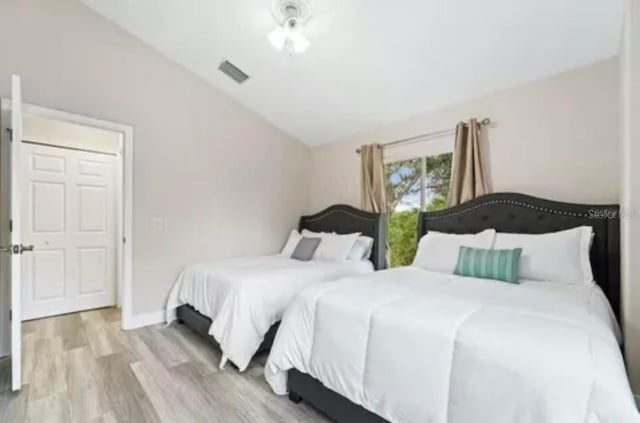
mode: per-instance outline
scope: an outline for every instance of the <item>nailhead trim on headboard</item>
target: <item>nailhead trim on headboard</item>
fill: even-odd
[[[456,212],[447,213],[439,215],[430,215],[429,219],[434,220],[451,217],[464,214],[482,207],[493,204],[508,204],[518,206],[535,210],[554,214],[563,215],[574,217],[582,217],[586,218],[590,216],[585,213],[577,213],[551,209],[517,201],[511,200],[490,200]]]
[[[366,220],[373,221],[377,220],[377,218],[366,217],[361,215],[359,215],[343,210],[328,210],[330,211],[311,217],[305,217],[305,221],[311,222],[316,221],[322,219],[331,214],[335,213],[339,213],[349,215],[357,218],[360,219]]]

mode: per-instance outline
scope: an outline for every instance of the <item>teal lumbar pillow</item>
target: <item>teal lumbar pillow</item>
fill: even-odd
[[[514,283],[519,283],[518,273],[520,258],[522,254],[522,248],[495,250],[497,249],[481,249],[462,246],[459,249],[458,258],[454,273],[458,275],[486,279],[491,279]]]

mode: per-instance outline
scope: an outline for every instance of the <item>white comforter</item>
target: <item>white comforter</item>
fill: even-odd
[[[631,393],[618,343],[619,331],[603,293],[595,284],[578,286],[538,282],[524,282],[518,285],[430,272],[410,267],[379,272],[311,287],[302,292],[292,303],[285,314],[265,369],[267,381],[278,395],[286,392],[287,369],[295,368],[314,377],[341,395],[392,422],[515,423],[577,422],[604,423],[640,422]]]
[[[189,304],[202,314],[213,320],[209,332],[219,343],[224,356],[233,362],[241,371],[245,370],[270,327],[281,318],[287,306],[300,290],[314,283],[327,281],[351,275],[373,271],[372,263],[368,261],[354,261],[334,262],[312,261],[305,262],[279,256],[265,256],[227,259],[189,265],[182,271],[172,289],[167,302],[166,314],[168,324],[175,318],[175,308],[183,304]]]

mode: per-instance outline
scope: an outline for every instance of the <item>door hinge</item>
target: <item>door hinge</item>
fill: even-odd
[[[125,244],[126,243],[126,239],[124,236],[122,239],[122,243]]]
[[[12,310],[9,310],[9,320],[12,321]]]
[[[7,129],[9,136],[9,141],[13,141],[13,132],[12,128],[7,128]]]
[[[12,232],[13,230],[13,222],[12,218],[9,222],[9,231]]]

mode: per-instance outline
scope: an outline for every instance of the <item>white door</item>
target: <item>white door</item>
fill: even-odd
[[[22,151],[22,164],[23,182],[21,187],[23,210],[22,217],[23,243],[35,245],[32,254],[23,256],[23,280],[22,313],[25,320],[95,308],[116,305],[115,243],[116,239],[115,174],[116,161],[113,155],[35,144],[24,141]]]
[[[20,142],[15,140],[22,140],[22,112],[20,77],[12,76],[11,101],[2,100],[2,115],[1,122],[2,130],[0,148],[0,226],[0,253],[0,264],[1,278],[0,291],[3,295],[3,299],[0,309],[3,315],[0,322],[5,323],[5,316],[10,317],[10,325],[3,324],[3,333],[9,328],[9,337],[3,335],[0,341],[4,342],[10,337],[11,371],[11,380],[12,390],[19,390],[21,386],[21,273],[21,259],[24,248],[22,244],[20,228],[20,197],[19,193],[20,179],[20,166],[13,165],[20,162]],[[11,301],[4,301],[8,297]]]

